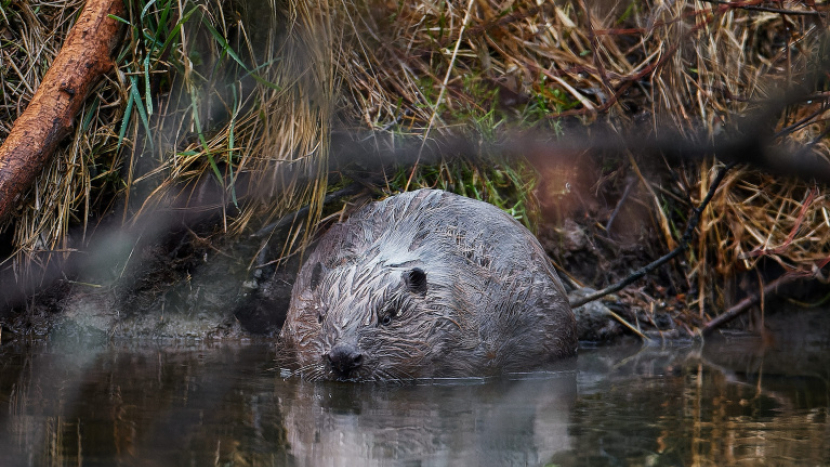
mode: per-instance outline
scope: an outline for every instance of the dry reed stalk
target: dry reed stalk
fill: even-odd
[[[212,158],[225,168],[222,174],[226,188],[226,206],[232,207],[232,198],[238,195],[239,211],[229,218],[225,212],[225,232],[240,234],[253,219],[267,223],[310,203],[313,209],[303,225],[294,225],[282,252],[283,257],[303,246],[320,216],[327,187],[330,126],[336,100],[337,76],[333,70],[340,35],[333,21],[333,15],[327,1],[313,2],[292,1],[288,3],[290,24],[277,26],[288,29],[285,39],[279,42],[274,34],[270,35],[264,56],[281,58],[256,68],[260,78],[274,84],[256,86],[235,109],[254,109],[244,113],[237,110],[229,122],[205,140],[194,140],[182,150],[167,158],[147,176],[162,174],[163,178],[141,209],[153,209],[168,199],[168,194],[184,181],[212,175]],[[234,183],[241,174],[251,174],[251,182],[240,192]],[[226,98],[225,108],[232,107]]]

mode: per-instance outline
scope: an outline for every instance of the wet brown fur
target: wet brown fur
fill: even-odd
[[[332,227],[323,237],[302,268],[293,289],[291,304],[280,338],[300,362],[302,375],[309,379],[344,379],[329,367],[327,355],[338,342],[348,344],[363,354],[362,364],[347,376],[352,380],[394,380],[418,378],[487,376],[506,371],[526,370],[552,360],[577,353],[576,323],[564,290],[539,243],[527,229],[493,205],[437,190],[421,190],[394,196],[361,209],[345,222]],[[425,290],[407,283],[406,276],[416,267],[426,274]],[[384,324],[385,313],[393,317]]]

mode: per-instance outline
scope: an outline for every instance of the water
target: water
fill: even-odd
[[[54,343],[29,346],[7,342],[0,347],[0,465],[249,466],[291,465],[338,466],[367,465],[775,465],[830,465],[830,345],[764,344],[758,340],[742,339],[717,345],[674,347],[622,346],[580,350],[578,370],[522,375],[516,379],[448,381],[400,386],[371,384],[315,383],[283,378],[274,363],[275,349],[270,343],[190,344],[118,342],[100,346]]]

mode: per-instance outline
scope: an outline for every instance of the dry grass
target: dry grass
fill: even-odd
[[[223,179],[229,199],[235,199],[234,182],[240,173],[255,174],[259,196],[239,200],[240,212],[225,217],[225,231],[238,234],[254,219],[276,218],[311,201],[319,218],[319,201],[326,191],[329,135],[335,119],[354,129],[417,135],[448,133],[461,124],[487,134],[513,127],[550,129],[561,135],[560,121],[570,118],[589,124],[601,118],[622,133],[645,124],[656,134],[669,128],[710,135],[729,130],[731,122],[790,83],[803,82],[820,57],[819,46],[829,13],[826,2],[799,1],[681,2],[658,0],[585,2],[492,0],[435,2],[415,0],[405,2],[297,0],[267,8],[236,16],[234,3],[169,2],[135,3],[126,21],[132,24],[120,53],[119,72],[102,84],[88,101],[75,132],[20,208],[14,228],[15,261],[20,265],[48,261],[49,255],[66,249],[69,226],[82,225],[86,233],[102,213],[118,209],[126,223],[165,200],[164,193],[189,180],[210,176]],[[688,277],[701,291],[693,305],[719,302],[709,291],[716,277],[751,268],[766,255],[789,269],[807,268],[830,255],[829,208],[825,188],[743,169],[733,171],[702,219],[699,240],[689,257]],[[3,98],[0,112],[1,137],[31,97],[82,3],[77,1],[34,1],[4,4],[0,18],[0,86]],[[818,157],[829,158],[826,95],[814,85],[812,102],[790,106],[777,122],[775,143],[805,145]],[[679,220],[658,181],[653,181],[640,200],[652,210],[667,247]],[[692,204],[702,198],[718,161],[687,171],[667,189],[689,195]],[[165,49],[146,35],[172,38]],[[300,244],[303,237],[295,235],[289,249]],[[182,17],[182,35],[172,33]]]
[[[126,37],[118,53],[118,71],[100,84],[88,100],[70,141],[63,145],[20,207],[13,225],[14,264],[22,273],[35,264],[45,265],[55,254],[67,251],[69,227],[84,226],[72,234],[85,237],[105,213],[116,211],[126,224],[169,200],[168,194],[188,188],[183,183],[205,177],[221,178],[230,205],[237,204],[239,214],[225,217],[225,231],[240,233],[253,216],[276,217],[321,198],[327,186],[327,151],[336,85],[331,42],[336,40],[326,2],[251,3],[240,6],[229,0],[215,4],[171,1],[132,2],[126,18]],[[70,1],[46,2],[33,1],[3,4],[0,20],[3,107],[0,111],[0,137],[8,133],[12,123],[28,103],[84,2]],[[234,183],[242,173],[253,174],[261,189],[237,194]]]
[[[257,85],[249,84],[249,89],[231,77],[217,83],[216,95],[196,97],[201,101],[220,100],[228,116],[210,136],[192,140],[174,154],[164,154],[158,166],[144,177],[159,176],[162,180],[141,209],[151,207],[183,181],[214,175],[225,180],[229,205],[235,195],[234,180],[242,173],[252,174],[255,187],[248,192],[246,200],[238,202],[240,214],[224,218],[225,231],[235,234],[242,232],[252,218],[270,219],[284,215],[310,203],[318,208],[307,222],[313,225],[319,217],[319,203],[325,195],[328,177],[328,147],[336,81],[330,43],[336,39],[326,2],[291,2],[282,13],[289,16],[291,23],[269,22],[258,26],[271,28],[272,33],[267,35],[267,43],[255,43],[246,37],[240,41],[242,50],[248,50],[251,57],[265,56],[265,63],[254,62],[248,67],[259,76]],[[232,94],[245,97],[238,102],[228,95],[228,85],[234,88]],[[228,22],[225,18],[214,18],[215,23],[224,24]],[[215,58],[221,50],[213,50],[208,55]],[[205,102],[200,102],[193,107],[205,108]],[[286,247],[290,249],[298,245],[293,242]],[[213,15],[222,14],[218,9]]]
[[[451,131],[453,122],[486,114],[493,105],[501,105],[502,118],[523,127],[575,116],[588,124],[602,117],[622,133],[648,122],[652,132],[680,129],[698,137],[728,131],[736,117],[750,114],[763,102],[780,94],[789,84],[805,82],[823,56],[819,50],[830,12],[825,2],[669,2],[658,0],[631,2],[523,2],[487,0],[478,2],[367,2],[347,9],[357,45],[341,63],[353,100],[359,104],[354,115],[366,127],[381,131],[396,121],[398,129],[422,134],[436,128]],[[746,168],[734,170],[703,217],[699,239],[689,256],[688,279],[700,292],[689,299],[691,306],[724,305],[714,291],[722,278],[755,267],[762,256],[773,258],[788,270],[809,270],[830,256],[827,190],[806,181],[784,180]],[[803,148],[830,161],[827,139],[828,97],[819,83],[812,101],[789,107],[778,120],[771,143]],[[651,206],[666,249],[674,246],[673,232],[682,231],[672,210],[678,204],[658,190],[661,180],[646,181],[631,158],[632,167],[645,185],[645,204]],[[682,180],[666,187],[698,204],[719,164],[710,162],[684,174]]]
[[[41,261],[48,260],[37,252],[44,250],[60,250],[66,247],[66,236],[70,222],[85,222],[89,215],[89,199],[91,176],[87,166],[95,152],[91,148],[104,146],[108,143],[106,127],[88,130],[79,124],[70,143],[62,149],[60,157],[39,178],[37,186],[28,197],[28,204],[18,211],[20,217],[14,232],[14,241],[27,261]],[[5,138],[17,116],[21,113],[33,95],[64,39],[74,16],[82,1],[59,3],[24,2],[3,6],[0,27],[0,91],[2,95],[2,107],[0,111],[0,134]],[[84,115],[90,112],[90,108],[84,108]],[[79,204],[77,198],[84,198]]]

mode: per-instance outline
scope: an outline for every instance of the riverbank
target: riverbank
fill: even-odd
[[[113,39],[115,65],[86,97],[65,86],[52,97],[85,99],[66,139],[0,225],[0,319],[7,335],[45,335],[62,314],[106,335],[199,337],[273,333],[281,319],[272,302],[282,303],[293,276],[292,265],[280,270],[281,278],[268,281],[277,268],[297,259],[318,233],[369,199],[426,186],[445,189],[495,204],[535,232],[570,289],[605,289],[669,253],[674,257],[604,301],[611,322],[589,328],[594,340],[625,333],[692,338],[754,294],[762,310],[781,279],[810,276],[811,284],[824,284],[830,260],[828,98],[825,62],[827,6],[794,1],[775,7],[732,3],[596,2],[589,4],[486,2],[330,2],[326,0],[203,4],[164,0],[130,4],[117,22],[124,28]],[[0,135],[5,141],[33,97],[84,4],[75,0],[8,4],[0,23],[3,40],[13,45],[1,78]],[[785,295],[804,301],[822,301],[821,285],[791,284]],[[363,189],[330,206],[325,200],[352,185]],[[741,311],[736,325],[753,328],[751,314]],[[278,239],[259,232],[279,223]],[[0,172],[15,166],[0,161]]]

